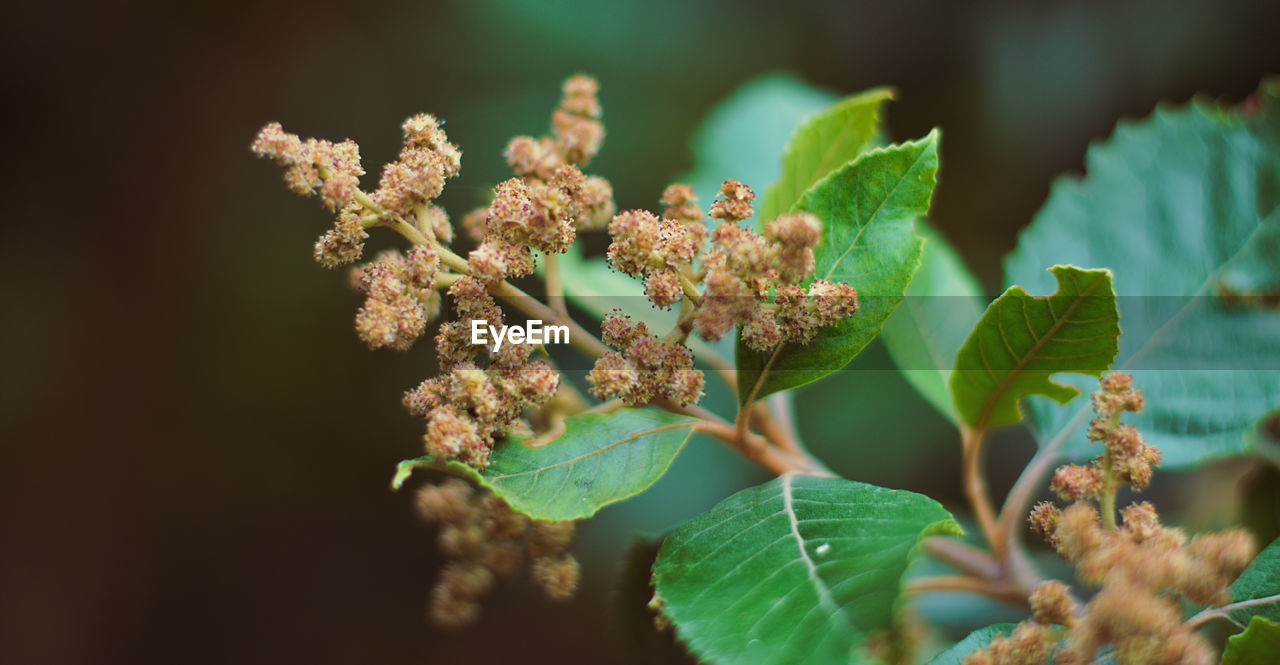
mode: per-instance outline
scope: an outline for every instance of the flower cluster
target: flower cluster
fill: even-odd
[[[618,398],[630,406],[640,406],[660,398],[670,398],[682,404],[696,403],[702,396],[704,385],[704,375],[693,367],[693,357],[688,347],[678,342],[662,340],[649,334],[643,322],[631,322],[629,318],[615,311],[606,317],[602,324],[603,343],[621,351],[610,352],[599,359],[587,377],[592,393],[603,399]]]
[[[720,190],[724,197],[713,205],[710,216],[725,220],[711,233],[712,249],[704,259],[706,292],[696,318],[699,333],[708,340],[717,340],[736,324],[742,326],[743,341],[753,349],[766,351],[783,342],[808,343],[821,328],[857,312],[857,291],[849,284],[815,280],[806,288],[799,285],[812,274],[814,267],[813,249],[821,237],[821,224],[815,216],[805,212],[783,215],[768,222],[762,236],[740,226],[736,222],[751,215],[753,195],[748,187],[730,179]],[[775,296],[773,304],[767,301],[772,290]]]
[[[1153,446],[1147,445],[1136,428],[1119,422],[1121,414],[1127,411],[1136,412],[1142,409],[1143,399],[1140,393],[1132,387],[1132,378],[1127,374],[1115,372],[1104,376],[1100,383],[1101,389],[1091,396],[1097,417],[1091,422],[1088,435],[1091,440],[1102,442],[1105,452],[1086,466],[1072,465],[1060,467],[1054,474],[1051,487],[1062,499],[1098,498],[1107,492],[1114,493],[1114,484],[1120,482],[1128,483],[1138,490],[1145,489],[1149,483],[1155,466],[1161,459],[1161,452]]]
[[[531,520],[513,510],[503,501],[491,493],[477,490],[461,480],[450,479],[437,484],[424,485],[417,493],[417,510],[424,521],[440,525],[439,544],[442,552],[452,560],[442,571],[432,592],[429,616],[438,626],[455,628],[469,625],[479,617],[479,601],[491,592],[497,579],[510,576],[528,560],[531,577],[550,599],[561,600],[572,597],[579,580],[579,564],[567,550],[574,536],[575,523]]]
[[[687,294],[699,299],[692,320],[702,338],[717,341],[735,325],[742,326],[743,339],[752,349],[769,350],[783,342],[809,343],[819,329],[857,312],[857,292],[848,284],[817,280],[806,288],[800,285],[814,272],[814,249],[821,236],[821,224],[814,215],[802,212],[780,216],[767,224],[762,235],[738,225],[753,214],[754,192],[744,184],[731,179],[722,184],[720,199],[712,203],[710,216],[723,221],[709,234],[701,222],[702,216],[687,185],[672,185],[663,193],[664,215],[661,219],[643,210],[628,211],[615,216],[608,229],[613,238],[607,254],[614,268],[645,280],[646,294],[657,307],[669,307]],[[707,245],[708,235],[711,245],[696,273],[692,265]],[[699,296],[695,283],[701,282],[706,289]]]
[[[668,218],[660,219],[648,211],[634,210],[617,214],[608,226],[612,241],[608,249],[608,258],[615,269],[645,280],[646,293],[655,305],[665,308],[678,301],[683,294],[681,271],[688,272],[698,248],[698,235],[693,226]]]
[[[586,178],[576,166],[561,166],[547,180],[513,178],[495,187],[495,196],[485,215],[482,242],[469,254],[468,265],[474,275],[490,283],[531,274],[534,268],[533,249],[550,254],[566,252],[576,236],[575,223],[584,212],[600,202],[591,200]],[[611,205],[611,190],[604,199]]]
[[[600,118],[602,114],[598,98],[598,82],[592,77],[578,74],[563,83],[563,96],[559,106],[552,114],[552,135],[539,137],[517,136],[510,141],[505,152],[508,164],[517,176],[548,180],[560,168],[567,165],[585,166],[599,151],[603,143],[605,132]]]
[[[579,74],[564,83],[564,98],[552,118],[553,135],[536,139],[526,136],[513,138],[506,150],[507,161],[517,176],[496,186],[494,199],[487,208],[469,214],[463,222],[479,245],[467,258],[473,275],[491,283],[510,277],[526,276],[535,270],[532,249],[551,254],[566,252],[579,230],[600,227],[615,211],[611,186],[605,178],[585,176],[581,170],[599,150],[604,137],[595,79]]]
[[[453,235],[444,211],[431,203],[442,192],[445,180],[459,173],[461,153],[448,140],[437,119],[426,113],[408,118],[402,125],[404,140],[398,160],[383,167],[379,189],[367,196],[359,188],[359,177],[365,173],[360,163],[359,146],[351,140],[336,143],[312,138],[304,140],[297,135],[285,132],[278,122],[262,127],[251,148],[256,155],[273,159],[286,168],[285,181],[291,190],[307,197],[317,193],[327,208],[338,213],[335,226],[316,243],[314,253],[316,260],[327,268],[337,268],[360,259],[368,226],[394,220],[407,220],[427,237],[449,242]]]
[[[260,157],[273,159],[282,166],[287,167],[284,178],[289,190],[303,196],[312,196],[318,192],[324,205],[331,211],[342,209],[352,202],[361,175],[365,173],[360,162],[359,146],[350,140],[337,143],[311,138],[303,140],[297,135],[285,132],[279,123],[273,122],[263,127],[251,145],[251,150]]]
[[[439,265],[438,257],[429,249],[417,245],[405,254],[392,250],[381,254],[377,260],[359,269],[358,289],[367,296],[363,306],[358,310],[355,320],[356,335],[372,349],[385,347],[401,351],[407,350],[422,333],[428,320],[439,314],[442,299],[434,287]]]
[[[533,346],[526,344],[504,344],[498,351],[470,343],[467,330],[459,321],[442,325],[436,339],[441,375],[426,380],[403,397],[406,408],[425,423],[424,446],[428,454],[439,459],[453,459],[480,469],[486,468],[493,445],[515,428],[528,428],[519,420],[525,409],[542,405],[559,389],[560,376],[547,361],[529,359]],[[463,276],[448,290],[461,320],[483,319],[501,324],[501,311],[478,280]],[[475,357],[483,347],[488,351],[488,366],[482,369],[475,362]]]
[[[1161,525],[1155,508],[1148,502],[1134,503],[1121,510],[1122,524],[1116,525],[1086,498],[1101,498],[1105,510],[1110,510],[1116,487],[1111,478],[1145,485],[1150,479],[1149,445],[1137,450],[1131,440],[1122,445],[1127,454],[1099,464],[1099,477],[1091,475],[1095,467],[1064,467],[1055,477],[1055,490],[1074,502],[1063,510],[1044,502],[1034,508],[1029,521],[1075,569],[1080,582],[1100,588],[1083,608],[1061,581],[1043,582],[1031,595],[1032,620],[1019,625],[1009,638],[999,637],[964,659],[965,665],[1041,665],[1052,654],[1057,665],[1087,665],[1106,644],[1113,646],[1113,657],[1119,665],[1208,665],[1216,661],[1210,648],[1182,619],[1180,596],[1199,604],[1225,604],[1228,586],[1255,554],[1252,537],[1240,528],[1190,537],[1180,529]],[[1119,447],[1113,439],[1138,437],[1136,432],[1118,424],[1119,413],[1141,409],[1142,399],[1127,374],[1113,373],[1104,377],[1092,400],[1099,417],[1090,432],[1095,439]],[[1146,473],[1133,473],[1136,458]]]
[[[420,114],[407,119],[402,126],[404,141],[398,160],[384,166],[378,189],[371,197],[387,213],[408,216],[427,206],[442,193],[446,178],[454,177],[459,173],[461,153],[447,138],[437,119],[429,114]]]

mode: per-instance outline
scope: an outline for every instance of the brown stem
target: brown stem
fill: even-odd
[[[1028,598],[1021,591],[1001,582],[961,575],[942,575],[916,578],[906,584],[906,591],[915,593],[935,591],[954,591],[976,593],[1012,604],[1023,606],[1028,605]]]
[[[949,537],[933,536],[922,540],[922,549],[931,556],[960,570],[971,576],[989,580],[1002,579],[1003,569],[1000,563],[989,553]]]
[[[808,454],[801,447],[798,441],[793,435],[792,431],[774,419],[765,403],[755,403],[750,410],[751,424],[759,429],[762,434],[783,450],[792,455],[804,455]]]
[[[999,536],[994,511],[988,495],[985,477],[982,466],[983,456],[983,431],[962,427],[962,447],[964,490],[984,535],[998,560],[1004,561],[1004,542]]]
[[[498,297],[530,317],[566,326],[569,330],[569,344],[593,358],[598,358],[611,351],[601,341],[567,315],[556,312],[547,306],[508,282],[503,281],[489,287],[489,292]]]

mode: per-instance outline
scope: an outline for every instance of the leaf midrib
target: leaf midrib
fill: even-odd
[[[837,147],[850,133],[849,128],[853,127],[853,123],[842,123],[841,128],[822,154],[818,162],[817,168],[813,170],[814,175],[801,179],[809,181],[806,183],[802,182],[803,187],[797,189],[801,195],[821,179],[827,173],[835,168],[829,165],[833,162]],[[870,113],[870,123],[873,127],[878,116],[878,107],[873,107]],[[797,197],[788,208],[793,207],[801,198]]]
[[[923,159],[927,151],[927,145],[917,155],[890,190],[880,201],[873,212],[867,216],[865,224],[861,225],[857,233],[847,249],[836,259],[828,269],[823,279],[830,280],[836,268],[841,265],[855,247],[863,234],[877,218],[887,203],[897,192],[903,183]],[[873,151],[857,158],[855,164],[865,156],[877,154]]]
[[[988,421],[1001,396],[1034,358],[1043,347],[1069,319],[1074,312],[1087,296],[1099,286],[1104,281],[1100,278],[1094,281],[1089,287],[1078,293],[1063,315],[1057,318],[1046,334],[1040,337],[1029,351],[1021,357],[1015,367],[1007,373],[992,392],[990,397],[986,400],[975,426],[979,430],[985,429]],[[1030,298],[1033,297],[1024,290],[1023,294]],[[1054,294],[1049,294],[1046,299],[1052,298]]]
[[[1152,342],[1162,335],[1166,329],[1187,312],[1196,299],[1205,295],[1216,277],[1250,245],[1264,226],[1266,221],[1280,213],[1279,207],[1264,217],[1259,216],[1257,224],[1250,234],[1231,255],[1214,267],[1213,271],[1208,274],[1203,282],[1190,297],[1187,304],[1182,307],[1153,333],[1147,339],[1118,369],[1129,369],[1132,362],[1153,347]],[[1079,408],[1076,412],[1042,449],[1054,454],[1065,442],[1070,433],[1088,412],[1090,408],[1086,405]]]
[[[784,503],[784,511],[788,518],[791,535],[796,541],[800,557],[806,567],[808,576],[821,604],[829,610],[833,616],[838,616],[843,622],[856,631],[857,627],[835,599],[831,591],[817,574],[817,567],[805,549],[805,541],[799,532],[798,521],[794,508],[792,482],[795,474],[791,472],[782,475],[782,484]]]
[[[599,455],[612,448],[632,442],[644,436],[658,432],[673,429],[694,427],[697,422],[684,422],[682,423],[671,423],[636,432],[629,436],[610,443],[586,453],[545,466],[510,474],[497,475],[488,477],[489,482],[498,482],[513,478],[539,474],[562,466],[575,464],[585,459]]]

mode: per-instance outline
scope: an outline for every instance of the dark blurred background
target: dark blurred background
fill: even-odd
[[[1245,98],[1267,72],[1280,72],[1280,2],[1261,1],[1101,2],[569,2],[22,3],[6,7],[3,26],[6,222],[0,253],[4,309],[0,452],[0,663],[240,663],[621,662],[649,657],[613,609],[614,582],[634,533],[659,534],[761,476],[710,441],[697,441],[649,495],[607,510],[580,530],[585,590],[569,605],[549,605],[519,581],[502,587],[478,628],[441,633],[424,622],[427,594],[438,565],[431,531],[412,518],[409,494],[392,494],[387,485],[395,461],[418,452],[418,426],[399,409],[399,393],[426,377],[429,344],[404,355],[363,350],[350,330],[357,297],[310,259],[311,244],[329,221],[319,206],[286,193],[275,167],[253,159],[246,148],[258,126],[271,119],[305,135],[359,140],[371,184],[381,163],[395,156],[400,119],[419,110],[438,114],[465,153],[463,172],[442,201],[458,218],[505,174],[500,151],[511,134],[543,132],[563,77],[582,70],[600,77],[609,137],[592,170],[613,179],[620,208],[652,206],[664,184],[691,166],[687,144],[698,119],[735,87],[761,72],[786,71],[841,94],[889,83],[901,92],[887,114],[892,136],[913,138],[941,125],[944,165],[932,215],[992,292],[1002,287],[999,260],[1044,199],[1054,174],[1079,170],[1087,143],[1107,137],[1117,118],[1145,116],[1161,99],[1182,103],[1197,91],[1232,103]],[[960,509],[955,435],[892,373],[848,373],[799,397],[803,432],[816,452],[848,477],[927,492]],[[993,446],[993,489],[1003,492],[1034,444],[1013,430]],[[1233,497],[1239,465],[1183,482],[1212,483]]]

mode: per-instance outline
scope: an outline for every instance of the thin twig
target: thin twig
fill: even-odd
[[[568,315],[560,269],[558,263],[558,256],[553,253],[546,253],[544,257],[544,276],[548,305],[555,311],[563,315]]]
[[[983,442],[983,432],[967,427],[962,427],[962,447],[964,490],[984,535],[999,560],[1003,560],[1004,543],[1000,537],[996,524],[995,514],[989,498],[982,464]]]
[[[1188,619],[1184,624],[1186,628],[1194,630],[1214,619],[1221,618],[1226,619],[1241,627],[1245,627],[1230,616],[1230,612],[1254,606],[1267,604],[1280,603],[1280,594],[1273,595],[1231,603],[1217,607],[1207,608]]]
[[[914,593],[937,591],[951,591],[977,593],[998,600],[1015,605],[1026,606],[1028,602],[1026,596],[1021,595],[1020,591],[1002,583],[963,575],[942,575],[922,577],[909,581],[906,586],[906,591]]]
[[[924,551],[935,558],[956,568],[972,576],[988,580],[996,580],[1002,578],[1003,572],[1001,564],[989,553],[952,538],[939,536],[933,536],[922,540],[922,547]]]

